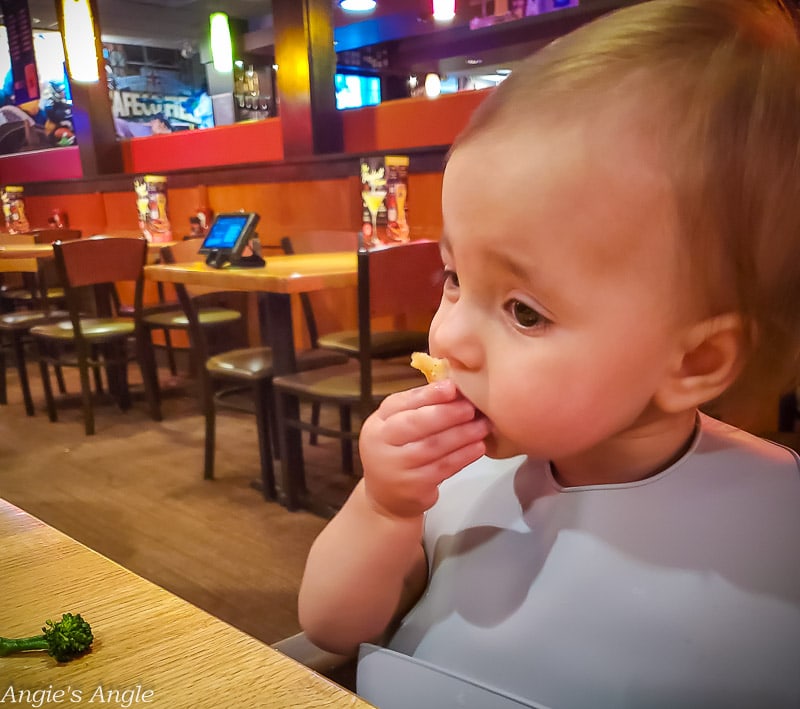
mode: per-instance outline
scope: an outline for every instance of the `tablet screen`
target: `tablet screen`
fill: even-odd
[[[201,249],[206,251],[223,250],[233,250],[252,218],[250,214],[245,213],[241,214],[218,215],[203,243]]]

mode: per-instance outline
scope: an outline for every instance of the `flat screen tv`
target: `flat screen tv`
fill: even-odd
[[[335,92],[337,109],[357,108],[370,105],[378,105],[381,101],[381,86],[380,77],[360,74],[350,74],[336,73],[335,78]]]
[[[259,215],[255,213],[236,212],[238,213],[224,213],[216,216],[198,252],[207,255],[207,262],[211,265],[221,265],[226,262],[235,263],[242,255],[243,251],[255,234],[255,228],[259,220]]]

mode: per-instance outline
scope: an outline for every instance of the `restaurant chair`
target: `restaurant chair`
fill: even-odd
[[[84,425],[87,436],[95,433],[93,395],[89,376],[90,370],[105,369],[110,393],[115,397],[121,409],[127,410],[131,403],[128,381],[128,364],[132,358],[128,342],[134,337],[146,395],[154,420],[160,418],[150,384],[152,376],[149,370],[153,365],[144,348],[138,321],[141,314],[143,286],[143,271],[147,250],[145,238],[95,237],[53,244],[55,263],[64,287],[69,320],[34,326],[30,332],[36,342],[42,381],[50,420],[57,421],[56,401],[50,384],[49,366],[73,366],[79,370]],[[120,302],[116,284],[131,283],[134,288],[135,313],[133,318],[119,316]],[[90,307],[91,315],[85,314]]]
[[[179,298],[174,301],[166,301],[163,284],[157,283],[159,303],[143,307],[142,325],[150,347],[154,348],[153,331],[161,331],[164,339],[169,369],[174,376],[177,372],[174,352],[175,348],[170,332],[182,332],[189,336],[190,326],[184,307]],[[211,331],[223,329],[241,321],[242,316],[240,310],[222,305],[206,303],[200,306],[198,311],[199,325]],[[160,250],[160,261],[169,263],[202,261],[205,257],[199,253],[203,238],[194,238],[175,243]],[[191,375],[198,376],[202,371],[205,359],[197,355],[189,348],[189,367]],[[160,391],[156,388],[157,397]]]
[[[355,231],[325,230],[296,232],[292,237],[287,236],[281,237],[281,248],[286,255],[313,253],[331,253],[343,251],[357,251],[360,235]],[[327,298],[329,294],[310,293],[302,292],[299,297],[311,349],[321,348],[319,340],[319,331],[315,312],[314,301],[323,298]],[[352,442],[343,441],[343,464],[345,472],[352,473]],[[312,405],[312,423],[318,426],[321,409],[319,402]],[[317,445],[318,437],[314,431],[309,431],[309,441],[311,445]],[[350,427],[349,419],[342,425]],[[330,348],[334,351],[342,351],[338,348]],[[342,416],[346,415],[346,410],[342,410]],[[343,352],[348,358],[351,353]]]
[[[388,326],[384,324],[378,329],[373,329],[371,343],[371,356],[377,358],[391,358],[408,355],[416,351],[427,350],[428,334],[426,330]],[[297,233],[282,238],[281,245],[286,253],[318,253],[344,251],[356,251],[359,247],[359,233],[344,231],[310,231]],[[359,330],[349,330],[329,332],[318,335],[315,324],[316,346],[342,352],[357,359],[359,355]],[[301,303],[307,318],[315,322],[313,303],[317,294],[301,294]]]
[[[272,388],[273,366],[272,349],[266,346],[242,347],[214,353],[209,338],[209,328],[202,320],[201,299],[220,295],[226,291],[202,288],[175,283],[175,289],[187,320],[192,356],[197,358],[202,407],[205,420],[204,479],[213,479],[216,442],[216,413],[219,406],[255,413],[261,472],[262,492],[267,499],[276,498],[272,439],[277,437],[274,413]],[[297,354],[298,369],[326,366],[343,360],[340,354],[318,350],[308,350]],[[179,263],[187,260],[192,250],[196,253],[197,246],[187,242],[179,242],[162,249],[164,263]],[[239,406],[232,402],[232,395],[249,391],[252,408]]]
[[[363,247],[358,250],[358,284],[357,289],[359,341],[360,345],[357,360],[352,358],[345,364],[275,377],[273,383],[276,396],[283,476],[282,483],[287,507],[295,509],[306,491],[305,476],[302,460],[288,459],[290,429],[313,431],[323,436],[351,440],[357,439],[360,426],[353,430],[343,425],[339,429],[315,424],[292,412],[301,411],[300,402],[332,404],[343,410],[356,411],[362,420],[373,411],[387,395],[421,385],[423,381],[404,356],[401,361],[372,357],[372,320],[377,317],[394,316],[411,316],[430,322],[441,299],[442,265],[438,242],[421,240],[367,249]]]
[[[39,266],[36,272],[28,272],[23,277],[23,281],[20,287],[4,289],[1,294],[3,298],[12,303],[15,308],[36,308],[40,306],[42,295],[46,296],[50,304],[63,304],[64,290],[58,279],[54,259],[44,259],[39,262]],[[30,237],[34,244],[52,244],[55,240],[66,241],[81,239],[82,231],[75,229],[48,229],[33,230],[26,234],[16,235]],[[42,294],[39,290],[43,281],[47,281],[47,292]]]
[[[26,365],[26,348],[31,328],[38,325],[65,319],[69,317],[66,311],[56,309],[47,296],[50,291],[45,280],[43,260],[32,258],[21,258],[17,259],[0,259],[0,273],[19,273],[36,278],[35,299],[22,308],[7,312],[0,313],[0,404],[7,404],[6,355],[10,353],[14,358],[26,413],[30,417],[35,414]],[[3,243],[25,245],[36,243],[32,234],[5,235]],[[60,390],[64,392],[64,382],[60,367],[56,372]]]
[[[273,643],[271,647],[285,655],[353,692],[356,688],[356,678],[357,654],[343,655],[329,652],[317,647],[302,631]]]

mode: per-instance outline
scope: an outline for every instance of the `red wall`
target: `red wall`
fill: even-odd
[[[164,172],[234,165],[281,161],[283,157],[281,119],[267,119],[214,128],[123,140],[122,147],[125,172],[132,175],[153,172]],[[345,154],[381,151],[401,151],[405,148],[449,145],[466,124],[472,112],[486,95],[487,91],[474,91],[441,96],[435,99],[418,98],[390,101],[377,106],[342,112]],[[45,181],[63,181],[82,177],[78,147],[67,147],[0,157],[0,184],[21,184]]]

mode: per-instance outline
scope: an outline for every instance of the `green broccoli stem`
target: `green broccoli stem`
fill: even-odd
[[[46,637],[43,635],[33,636],[34,637],[16,639],[0,637],[0,656],[5,656],[12,653],[31,650],[47,650],[49,647]]]
[[[64,613],[60,621],[54,622],[50,620],[45,621],[42,635],[19,639],[0,638],[0,657],[15,652],[33,650],[45,650],[59,662],[67,662],[84,653],[91,647],[94,638],[90,625],[78,614]]]

